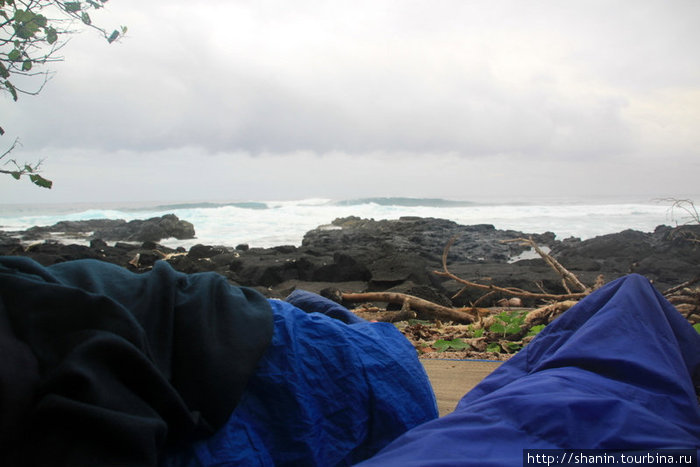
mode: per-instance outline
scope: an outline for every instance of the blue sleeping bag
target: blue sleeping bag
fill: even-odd
[[[391,323],[369,323],[357,317],[340,305],[318,295],[296,290],[286,301],[270,300],[274,319],[274,332],[271,345],[260,361],[239,404],[225,426],[211,438],[197,442],[169,454],[160,466],[322,466],[351,465],[371,456],[407,430],[437,417],[437,406],[430,383],[413,347]]]
[[[700,445],[700,409],[694,385],[700,384],[700,336],[676,310],[641,276],[631,275],[612,282],[586,298],[547,327],[524,349],[486,378],[462,399],[453,413],[410,430],[361,466],[416,466],[523,466],[523,449],[580,449],[647,450],[662,448],[681,448],[697,450]]]

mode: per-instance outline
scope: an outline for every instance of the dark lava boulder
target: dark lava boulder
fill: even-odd
[[[689,280],[700,274],[700,226],[686,226],[678,227],[658,226],[652,234],[633,230],[626,230],[618,233],[600,236],[577,242],[561,242],[552,249],[551,254],[561,263],[573,272],[583,271],[601,273],[607,281],[629,273],[639,273],[651,280],[662,291],[667,288]]]
[[[172,214],[160,216],[144,220],[133,220],[128,222],[122,219],[98,219],[78,221],[62,221],[50,226],[36,226],[21,232],[13,233],[24,241],[49,239],[53,234],[60,238],[74,239],[78,238],[87,239],[100,239],[106,241],[141,242],[151,241],[156,242],[167,238],[190,239],[195,237],[194,227],[190,222],[182,220]]]
[[[160,217],[156,217],[144,220],[134,220],[118,225],[93,231],[91,238],[100,238],[108,241],[112,240],[146,242],[147,241],[157,242],[161,240],[169,238],[184,239],[191,239],[195,237],[194,225],[187,221],[181,220],[173,214],[167,214]]]

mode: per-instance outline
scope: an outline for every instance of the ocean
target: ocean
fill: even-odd
[[[289,201],[207,202],[168,204],[122,204],[116,203],[96,205],[85,204],[59,205],[0,205],[0,230],[10,231],[21,230],[37,225],[48,226],[62,220],[110,219],[144,219],[171,213],[194,224],[197,238],[190,240],[167,239],[160,243],[172,247],[181,246],[188,248],[197,243],[235,247],[240,244],[247,244],[252,247],[269,247],[283,245],[300,245],[305,233],[317,227],[330,224],[336,218],[350,216],[375,219],[397,219],[403,216],[431,217],[448,219],[464,225],[491,224],[500,229],[510,229],[530,233],[554,232],[558,239],[573,237],[584,239],[629,229],[651,232],[660,224],[674,225],[687,221],[679,210],[671,210],[671,202],[660,200],[612,200],[592,202],[577,200],[546,200],[493,203],[470,201],[459,201],[434,198],[364,198],[351,200],[308,199]]]

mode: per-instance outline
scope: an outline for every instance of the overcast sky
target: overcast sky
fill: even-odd
[[[261,200],[385,196],[439,197],[457,199],[606,196],[683,197],[700,193],[700,3],[696,0],[317,0],[198,0],[112,0],[92,19],[108,29],[124,24],[130,29],[123,41],[109,45],[91,30],[75,36],[63,51],[65,61],[54,65],[55,75],[38,97],[23,96],[14,104],[6,94],[0,100],[4,147],[19,136],[23,145],[12,155],[24,161],[44,160],[44,175],[56,183],[51,191],[0,178],[2,202]]]

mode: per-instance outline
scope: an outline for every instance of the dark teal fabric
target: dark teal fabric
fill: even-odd
[[[0,388],[1,440],[0,465],[156,465],[160,450],[169,444],[181,444],[213,433],[225,423],[236,406],[259,359],[269,345],[272,333],[272,313],[267,299],[252,290],[230,286],[222,276],[211,273],[188,275],[176,272],[166,262],[158,262],[150,272],[138,275],[116,266],[92,260],[75,261],[44,267],[26,258],[0,257]]]

